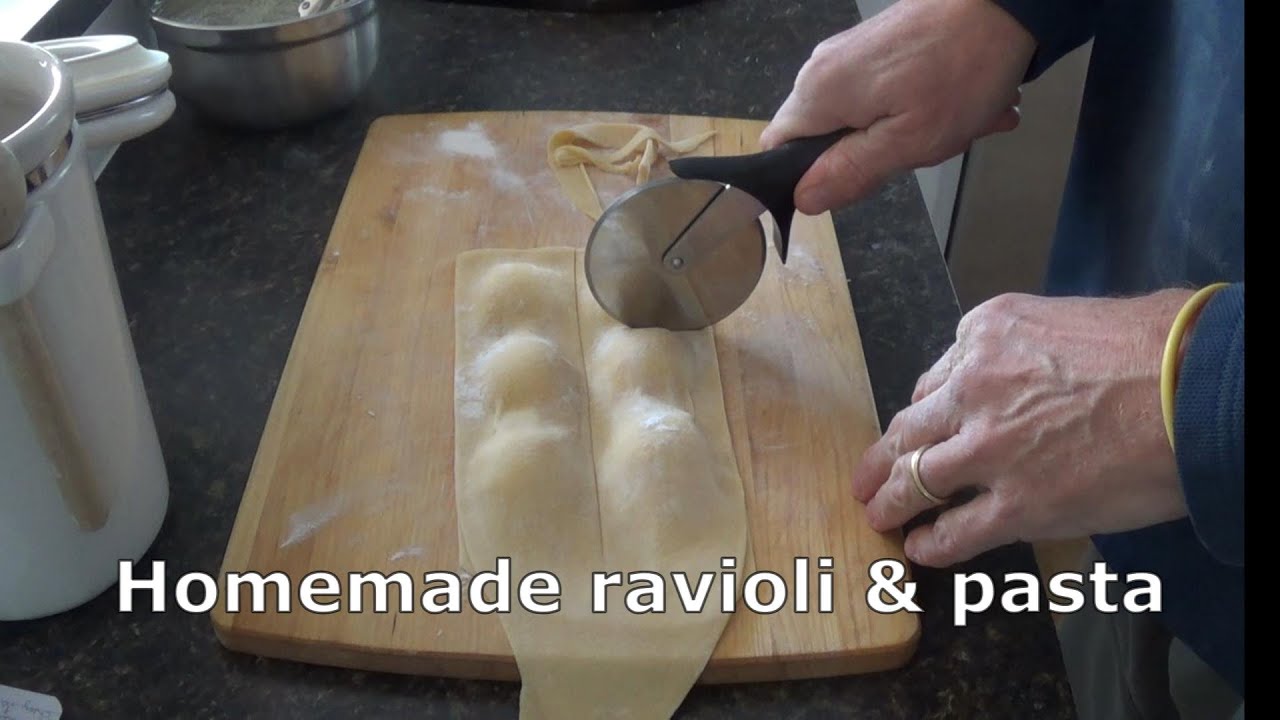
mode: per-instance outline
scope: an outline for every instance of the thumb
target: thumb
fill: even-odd
[[[873,193],[891,177],[906,168],[901,158],[894,131],[895,119],[891,118],[871,125],[868,129],[851,133],[825,152],[802,178],[796,189],[795,198],[797,210],[808,215],[815,215],[851,204]]]
[[[761,150],[766,151],[771,150],[786,141],[791,135],[779,119],[774,119],[761,133],[758,140]]]
[[[1015,130],[1020,126],[1021,120],[1021,110],[1016,106],[1006,109],[993,119],[981,135],[985,136],[1009,132]]]

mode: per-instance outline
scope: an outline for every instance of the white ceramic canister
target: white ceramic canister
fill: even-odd
[[[48,616],[81,605],[116,584],[119,560],[139,560],[154,541],[168,508],[168,479],[116,280],[87,153],[87,134],[76,121],[73,78],[56,55],[32,44],[0,41],[0,153],[8,152],[7,165],[25,176],[20,183],[0,183],[0,192],[26,187],[25,197],[0,197],[0,206],[19,209],[1,232],[16,226],[9,237],[0,237],[0,622]]]

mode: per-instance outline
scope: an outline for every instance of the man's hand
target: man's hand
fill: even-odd
[[[960,322],[955,345],[919,380],[910,405],[895,417],[882,439],[867,451],[854,476],[854,494],[866,505],[869,524],[881,533],[901,526],[933,505],[915,487],[910,468],[911,454],[929,444],[919,463],[921,481],[932,495],[944,498],[964,489],[979,489],[976,499],[944,510],[933,523],[914,529],[905,540],[908,558],[925,566],[947,566],[1011,542],[1074,538],[1134,529],[1184,517],[1187,511],[1161,413],[1160,370],[1166,334],[1190,291],[1172,290],[1134,299],[1050,299],[1020,295],[1004,295],[975,308]]]
[[[964,151],[975,139],[1018,126],[1019,87],[1035,48],[1035,40],[1012,17],[989,0],[899,0],[878,15],[820,44],[800,71],[792,92],[760,138],[765,150],[795,138],[822,135],[845,127],[857,130],[823,155],[799,184],[795,197],[797,210],[816,215],[856,201],[901,172],[936,164]]]

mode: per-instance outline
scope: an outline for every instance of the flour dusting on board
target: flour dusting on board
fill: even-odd
[[[289,528],[286,536],[280,543],[281,548],[292,546],[310,537],[341,514],[343,510],[343,504],[340,498],[333,498],[326,501],[309,505],[291,514],[288,519]]]
[[[788,258],[785,266],[788,277],[793,278],[806,285],[810,285],[819,282],[823,279],[823,269],[819,261],[810,254],[803,248],[793,244],[788,249]]]
[[[414,188],[405,191],[405,196],[410,199],[415,200],[419,200],[428,197],[433,197],[448,200],[460,200],[468,197],[469,193],[464,190],[451,191],[432,186],[422,186]]]
[[[493,171],[492,176],[494,186],[502,190],[522,190],[526,188],[526,183],[523,177],[516,173],[504,168],[499,168]]]
[[[437,148],[441,151],[451,155],[460,155],[490,159],[498,157],[498,149],[489,137],[480,123],[472,121],[464,130],[451,130],[441,133],[437,142]]]
[[[421,557],[426,554],[426,549],[421,546],[409,546],[393,552],[389,558],[389,562],[395,562],[406,558]]]
[[[404,502],[403,496],[413,491],[413,485],[402,482],[383,483],[371,482],[369,488],[357,493],[342,494],[305,505],[290,514],[287,521],[287,530],[280,542],[279,548],[291,547],[307,540],[341,517],[351,513],[359,513],[367,515],[376,515]]]

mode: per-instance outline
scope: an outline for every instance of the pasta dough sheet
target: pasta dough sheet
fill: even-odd
[[[742,484],[731,445],[712,331],[680,333],[624,328],[600,309],[584,281],[581,252],[568,247],[531,250],[479,250],[458,255],[456,282],[456,486],[463,564],[471,572],[493,568],[498,557],[510,558],[513,584],[527,572],[550,571],[560,580],[560,611],[538,615],[515,604],[501,619],[522,676],[521,717],[525,720],[612,718],[670,718],[701,674],[731,615],[720,611],[724,558],[731,558],[738,579],[747,572],[747,526]],[[657,573],[666,583],[644,602],[662,601],[664,612],[633,613],[624,604],[628,572]],[[671,578],[685,572],[693,587],[703,573],[713,574],[702,612],[686,613]],[[621,572],[625,584],[609,590],[607,613],[591,612],[593,572]]]

